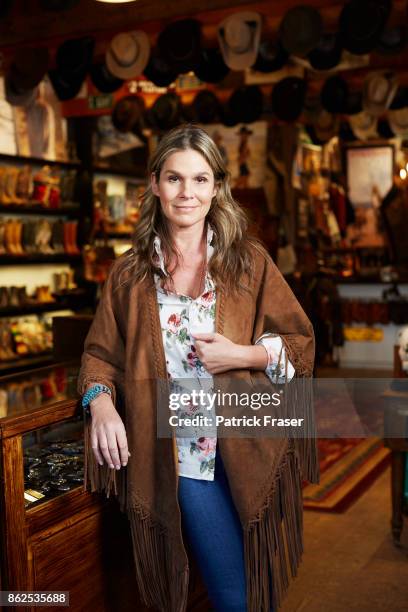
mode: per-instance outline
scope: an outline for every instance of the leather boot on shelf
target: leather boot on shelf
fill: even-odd
[[[1,286],[0,289],[0,308],[5,308],[9,306],[9,288],[5,286]]]
[[[77,244],[77,237],[78,221],[73,221],[71,222],[70,223],[70,233],[69,231],[71,249],[73,255],[79,255],[80,251]]]
[[[0,254],[6,254],[5,237],[6,227],[6,223],[4,220],[0,219]]]
[[[5,166],[0,166],[0,204],[4,204],[4,198],[3,198],[5,186]]]
[[[20,306],[18,291],[18,287],[12,285],[9,289],[9,305],[13,307],[17,307]]]
[[[53,223],[52,230],[52,246],[55,253],[64,253],[63,235],[64,233],[64,224],[62,220],[58,220]]]
[[[8,219],[6,223],[5,232],[5,245],[7,253],[12,255],[16,255],[16,251],[14,241],[15,240],[14,235],[14,223],[12,219]]]
[[[22,243],[22,238],[23,222],[20,220],[16,220],[15,223],[15,242],[17,254],[21,255],[25,255],[26,254],[23,248]]]
[[[19,168],[17,177],[16,186],[16,202],[27,204],[29,202],[31,190],[31,184],[32,180],[31,175],[31,167],[27,165]]]
[[[19,286],[18,288],[17,286],[19,306],[24,306],[28,304],[28,299],[27,290],[26,286]]]
[[[63,240],[65,253],[70,255],[72,254],[70,240],[70,226],[68,221],[64,222],[63,231]]]
[[[7,167],[6,172],[6,177],[4,185],[4,203],[16,204],[16,189],[18,173],[18,168],[10,166],[12,167]]]

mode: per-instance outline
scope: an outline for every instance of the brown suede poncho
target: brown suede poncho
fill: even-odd
[[[130,520],[138,586],[144,603],[163,612],[185,612],[187,604],[189,568],[181,527],[181,516],[177,493],[178,481],[175,438],[157,438],[157,412],[158,381],[167,386],[167,373],[156,292],[153,282],[118,284],[118,261],[115,261],[104,287],[103,294],[85,343],[77,389],[82,395],[90,382],[99,382],[111,387],[113,401],[125,424],[131,456],[127,466],[118,471],[96,464],[90,444],[90,418],[85,417],[85,487],[117,495]],[[314,336],[312,326],[286,282],[271,259],[254,250],[254,271],[249,293],[231,296],[217,286],[216,313],[216,331],[238,344],[251,345],[266,331],[281,335],[289,359],[295,368],[296,377],[284,386],[288,390],[287,401],[292,415],[298,413],[306,418],[305,437],[258,438],[219,438],[217,452],[221,452],[234,502],[243,528],[247,586],[247,607],[249,612],[268,612],[271,601],[277,609],[288,586],[290,574],[295,577],[303,549],[302,478],[317,484],[319,473],[313,416],[312,377],[314,357]],[[226,374],[229,379],[243,380],[249,371],[232,370]],[[222,383],[223,375],[214,375],[214,387]],[[264,372],[250,372],[256,378],[268,379]],[[169,406],[159,402],[159,410],[168,410]],[[272,581],[272,595],[269,586],[269,575]]]

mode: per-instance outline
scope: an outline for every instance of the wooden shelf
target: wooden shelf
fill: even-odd
[[[38,365],[42,365],[52,363],[54,359],[52,352],[45,352],[47,353],[35,354],[22,358],[17,358],[13,360],[0,362],[0,375],[4,375],[5,373],[14,371],[30,369]]]
[[[58,208],[49,208],[42,206],[39,204],[33,204],[28,203],[24,204],[0,204],[0,215],[13,214],[51,216],[60,216],[79,217],[80,206],[61,206]]]
[[[66,310],[73,310],[87,306],[91,303],[85,294],[80,296],[69,296],[64,300],[52,302],[33,304],[29,304],[18,306],[14,306],[0,307],[0,317],[14,317],[23,315]]]
[[[40,253],[36,254],[19,255],[3,254],[0,255],[0,265],[23,265],[43,263],[62,263],[79,262],[81,259],[81,254],[77,255],[69,255],[64,253],[50,254],[43,254]]]
[[[47,165],[59,166],[64,167],[75,168],[79,168],[81,164],[78,160],[78,162],[66,160],[50,160],[42,158],[34,157],[29,157],[25,156],[0,153],[0,161],[10,162],[14,165],[17,161],[18,162],[26,164]]]

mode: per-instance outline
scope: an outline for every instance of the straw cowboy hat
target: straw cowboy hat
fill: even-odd
[[[118,34],[113,38],[107,51],[105,59],[107,67],[111,74],[121,79],[129,79],[134,78],[142,74],[148,62],[150,53],[150,43],[149,38],[145,32],[139,30],[130,32]]]
[[[220,47],[225,62],[230,69],[235,70],[243,70],[251,67],[255,62],[257,55],[259,46],[261,30],[261,15],[255,12],[247,11],[233,14],[228,17],[219,24],[217,33]]]
[[[358,139],[363,141],[367,140],[371,138],[378,138],[377,126],[378,120],[377,118],[364,111],[361,112],[356,114],[349,117],[350,126],[353,132]]]
[[[363,108],[372,115],[379,116],[385,112],[390,106],[398,88],[398,79],[394,73],[387,71],[379,71],[368,75],[365,79],[363,87]]]
[[[408,136],[408,107],[407,107],[396,110],[390,110],[387,115],[390,127],[393,133],[397,136]]]

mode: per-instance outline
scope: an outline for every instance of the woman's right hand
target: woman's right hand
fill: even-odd
[[[91,422],[91,445],[96,459],[101,466],[104,458],[110,468],[119,470],[121,466],[126,466],[130,455],[128,451],[127,437],[124,424],[112,401],[111,396],[106,393],[102,393],[90,402]]]

